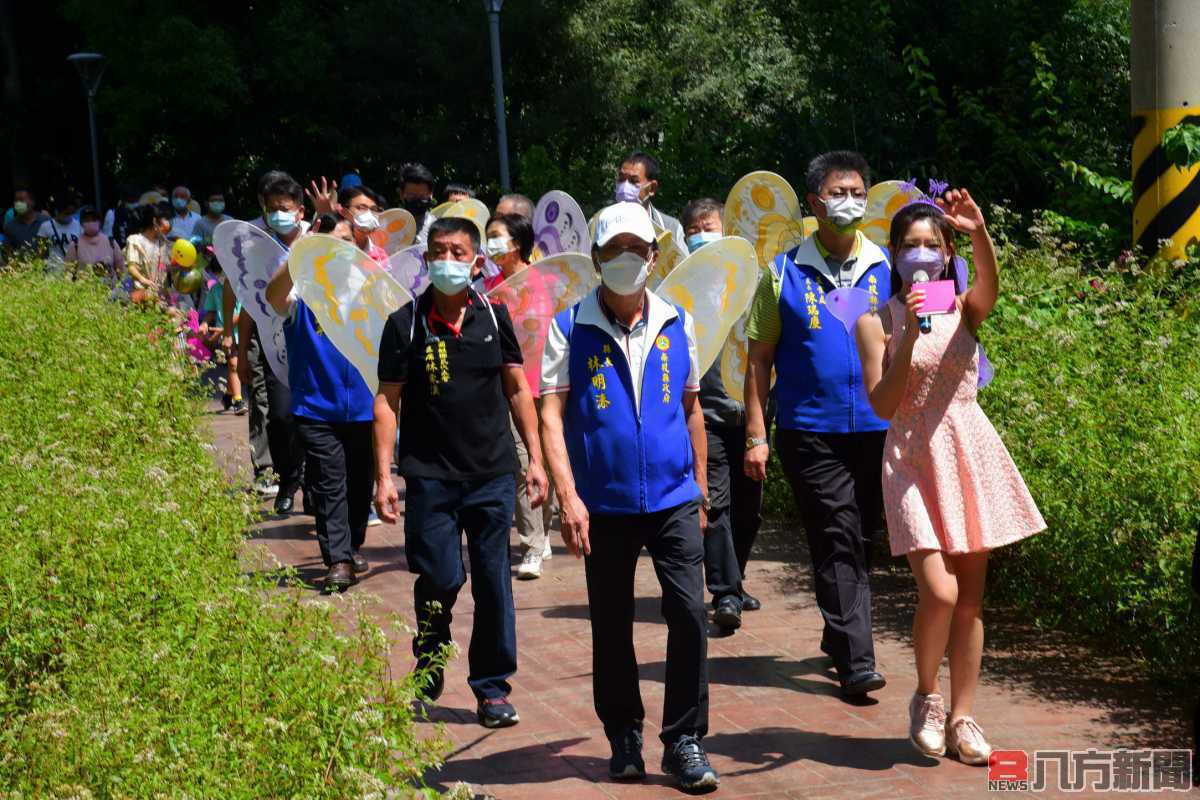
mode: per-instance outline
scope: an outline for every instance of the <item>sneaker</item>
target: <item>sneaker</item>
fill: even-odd
[[[713,621],[722,631],[731,632],[739,628],[742,623],[741,615],[742,611],[738,596],[733,595],[727,595],[722,597],[717,601],[713,617]]]
[[[943,697],[939,694],[923,695],[915,692],[910,702],[909,713],[910,717],[909,736],[910,741],[917,750],[926,756],[935,757],[943,756],[946,751],[946,714]]]
[[[718,787],[720,778],[710,764],[699,739],[693,736],[683,736],[664,752],[661,766],[663,771],[674,776],[683,790],[692,790]]]
[[[477,713],[480,724],[488,728],[499,728],[515,726],[519,721],[519,716],[506,695],[498,698],[485,698],[479,701]]]
[[[224,411],[229,411],[233,403],[232,395],[228,393],[224,393],[222,396],[222,406]]]
[[[256,484],[255,489],[261,499],[273,498],[279,495],[279,487],[277,483],[271,483],[261,482]]]
[[[542,554],[542,560],[550,560],[553,556],[553,552],[552,547],[550,543],[549,536],[547,536],[544,548]]]
[[[517,578],[523,580],[531,580],[540,578],[542,567],[542,555],[531,552],[527,552],[524,556],[517,570]]]
[[[372,527],[381,526],[383,523],[381,519],[376,512],[373,505],[368,515],[367,527]]]
[[[243,399],[238,398],[232,401],[231,408],[234,414],[238,416],[242,416],[248,413],[248,407],[246,403]]]
[[[609,773],[611,778],[618,779],[637,779],[644,778],[646,774],[644,760],[642,755],[643,737],[641,732],[631,726],[620,735],[609,739],[612,753],[609,765]]]
[[[444,668],[433,663],[432,657],[418,655],[416,665],[418,670],[428,670],[429,676],[429,684],[422,692],[423,697],[429,702],[436,702],[442,694],[444,689]]]
[[[959,762],[971,765],[987,765],[993,748],[986,740],[982,730],[972,717],[964,716],[947,723],[945,730],[945,746],[948,751],[957,755]]]

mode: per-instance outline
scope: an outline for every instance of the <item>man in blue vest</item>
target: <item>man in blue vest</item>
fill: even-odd
[[[369,565],[359,551],[364,541],[373,488],[374,468],[372,429],[374,396],[358,371],[325,335],[311,309],[295,293],[286,261],[273,275],[266,289],[267,301],[285,318],[284,333],[287,347],[291,410],[296,432],[305,450],[307,493],[313,508],[322,558],[328,570],[323,587],[326,592],[343,591],[355,581],[355,574],[365,572]],[[318,220],[318,232],[346,237],[350,231],[344,221],[327,214]]]
[[[610,774],[615,778],[644,778],[642,743],[644,714],[632,634],[634,615],[634,576],[641,549],[648,549],[663,592],[662,609],[668,628],[664,712],[660,737],[665,747],[662,767],[686,789],[715,787],[719,782],[700,742],[707,731],[708,701],[702,531],[706,525],[706,433],[698,397],[699,379],[692,317],[644,288],[659,252],[648,211],[638,203],[622,202],[603,209],[598,216],[592,255],[603,284],[575,306],[554,317],[542,361],[542,428],[547,458],[560,502],[563,538],[568,550],[585,561],[593,645],[593,687],[595,708],[612,747]]]
[[[887,682],[876,669],[872,633],[869,577],[871,546],[882,519],[881,478],[883,444],[888,424],[873,413],[865,392],[854,336],[827,310],[826,294],[840,288],[856,287],[869,293],[871,311],[891,295],[890,265],[884,252],[856,229],[864,214],[870,177],[867,163],[859,153],[835,151],[814,158],[806,172],[807,202],[820,223],[817,232],[797,247],[774,258],[771,279],[760,282],[748,322],[749,356],[745,385],[747,420],[745,474],[759,481],[765,479],[769,448],[763,412],[772,368],[776,370],[777,429],[775,442],[783,469],[793,491],[807,537],[813,566],[817,601],[825,621],[821,649],[833,659],[843,694],[850,698],[881,689]]]

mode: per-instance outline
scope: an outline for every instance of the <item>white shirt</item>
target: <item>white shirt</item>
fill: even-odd
[[[602,289],[598,288],[581,301],[573,324],[593,324],[608,333],[620,348],[630,368],[635,397],[635,403],[640,415],[640,401],[647,350],[665,325],[679,317],[675,307],[646,289],[647,302],[643,319],[628,333],[620,326],[610,321],[600,306],[599,294]],[[542,395],[568,392],[570,388],[569,367],[569,342],[554,319],[550,326],[542,360],[541,379],[541,391]],[[685,311],[683,321],[689,349],[689,370],[684,388],[684,392],[698,392],[700,378],[693,318]]]
[[[200,219],[200,215],[195,212],[189,211],[184,216],[180,216],[177,212],[173,214],[172,219],[171,228],[166,238],[170,241],[182,238],[187,239],[191,237],[194,226]]]
[[[82,235],[82,228],[77,218],[73,217],[66,223],[62,223],[52,218],[45,221],[38,230],[37,237],[49,239],[49,246],[48,257],[54,260],[65,260],[68,247],[73,243],[77,243]]]

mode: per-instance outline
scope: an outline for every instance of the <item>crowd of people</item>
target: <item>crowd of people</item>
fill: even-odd
[[[200,214],[182,185],[148,206],[131,190],[106,217],[66,195],[43,214],[32,191],[18,190],[3,231],[10,249],[40,243],[48,259],[97,268],[121,299],[199,312],[203,335],[228,355],[226,410],[247,414],[256,487],[278,514],[293,513],[296,494],[314,517],[328,592],[344,590],[371,567],[361,553],[371,523],[399,521],[402,477],[406,561],[416,575],[414,656],[430,677],[424,695],[433,703],[443,691],[442,655],[452,640],[453,607],[468,576],[460,548],[465,534],[475,612],[467,656],[480,724],[493,729],[518,723],[509,681],[519,660],[509,539],[514,523],[519,536],[517,578],[541,576],[557,529],[567,552],[584,560],[594,655],[593,702],[612,749],[610,774],[623,779],[644,778],[642,703],[633,640],[635,567],[646,549],[660,583],[667,636],[662,768],[688,790],[718,785],[701,742],[708,731],[707,625],[733,633],[760,604],[744,580],[759,528],[768,460],[773,447],[800,512],[824,626],[820,648],[833,662],[842,694],[858,698],[888,685],[875,663],[869,575],[875,542],[887,536],[892,554],[908,558],[920,596],[912,633],[919,682],[911,699],[909,739],[923,754],[985,764],[992,749],[972,714],[983,644],[982,601],[989,552],[1046,527],[1002,442],[976,402],[979,364],[977,334],[999,295],[999,268],[983,214],[966,189],[950,189],[908,204],[894,216],[886,250],[859,231],[872,174],[862,155],[838,150],[813,158],[805,177],[805,201],[818,229],[763,270],[746,324],[749,352],[743,402],[729,396],[717,363],[701,372],[692,315],[647,288],[665,230],[692,253],[724,236],[722,203],[697,197],[674,219],[654,206],[662,181],[656,159],[635,151],[616,168],[612,202],[596,216],[590,253],[601,285],[553,320],[541,364],[525,365],[508,308],[484,292],[531,265],[534,203],[518,193],[502,196],[482,236],[473,221],[432,215],[436,178],[419,163],[403,167],[398,202],[414,216],[432,284],[389,317],[380,342],[377,393],[328,339],[281,264],[265,294],[285,323],[287,384],[272,372],[251,315],[243,313],[212,249],[212,230],[226,217],[223,192],[206,194]],[[311,231],[336,236],[383,262],[388,257],[370,238],[387,203],[356,174],[302,185],[284,172],[269,172],[259,181],[255,224],[287,250]],[[953,301],[937,315],[925,314],[926,287],[953,278],[957,237],[971,239],[974,282],[955,284]],[[178,292],[169,249],[180,238],[208,253],[208,280],[196,292]],[[852,326],[834,320],[825,298],[850,287],[869,292],[870,308]],[[950,702],[938,684],[941,660],[950,652]],[[472,197],[470,186],[448,184],[443,199]],[[501,270],[485,276],[485,258]]]

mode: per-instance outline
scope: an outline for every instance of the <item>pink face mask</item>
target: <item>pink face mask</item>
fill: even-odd
[[[93,221],[83,223],[82,228],[84,233],[89,236],[94,236],[98,234],[100,226],[99,222]]]

